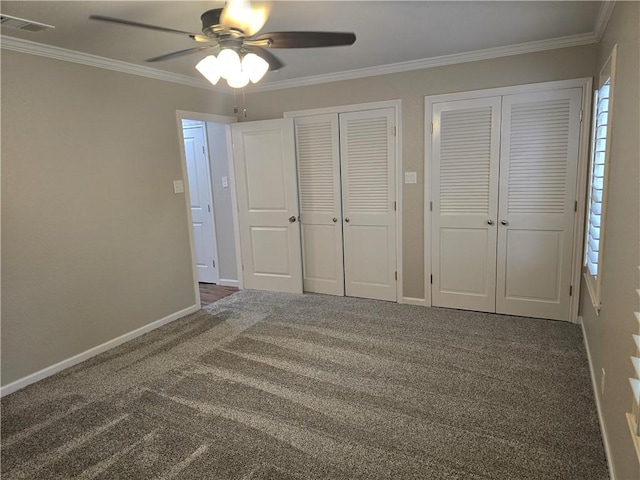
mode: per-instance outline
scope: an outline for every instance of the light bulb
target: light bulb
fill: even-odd
[[[195,67],[206,79],[214,85],[218,82],[220,78],[219,67],[218,62],[215,56],[210,55],[201,60]]]
[[[237,53],[232,49],[227,48],[222,50],[219,54],[217,58],[219,71],[221,77],[227,79],[238,74],[241,70],[241,65],[240,58]]]
[[[246,86],[249,82],[249,77],[246,72],[238,71],[236,74],[227,78],[227,82],[230,87],[235,88],[242,88]]]
[[[253,53],[249,53],[245,55],[242,61],[242,69],[248,76],[252,83],[257,83],[265,75],[269,68],[269,65],[264,59]]]

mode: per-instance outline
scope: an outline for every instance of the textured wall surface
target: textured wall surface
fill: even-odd
[[[634,289],[639,288],[638,279],[640,228],[640,147],[639,143],[640,121],[640,37],[640,2],[617,2],[614,11],[599,47],[598,70],[606,63],[614,45],[619,44],[613,106],[611,151],[605,224],[606,234],[602,263],[602,307],[599,317],[595,312],[584,282],[581,297],[581,310],[597,385],[601,383],[602,369],[606,372],[604,393],[598,392],[604,423],[604,434],[608,440],[614,472],[618,479],[640,479],[640,471],[625,415],[632,407],[632,398],[628,378],[635,374],[629,358],[635,350],[631,335],[638,332],[638,323],[632,313],[638,310],[638,297]]]
[[[195,304],[185,196],[173,193],[172,180],[183,178],[175,110],[230,114],[229,96],[169,83],[86,66],[3,50],[1,88],[2,118],[2,381],[4,385]]]

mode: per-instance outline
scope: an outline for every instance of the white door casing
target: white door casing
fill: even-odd
[[[569,319],[573,240],[582,89],[574,88],[544,92],[503,96],[501,146],[496,301],[496,311],[500,313],[564,320]]]
[[[238,211],[243,283],[244,288],[298,293],[302,293],[302,275],[300,233],[298,220],[298,204],[293,119],[279,119],[235,124],[231,126],[234,149],[234,165]]]
[[[344,288],[342,212],[338,118],[337,113],[295,118],[296,148],[300,210],[303,270],[304,291],[344,296]]]
[[[433,104],[432,173],[432,305],[491,312],[495,312],[495,290],[498,178],[500,138],[501,97],[485,98],[444,102]]]
[[[209,162],[206,150],[204,125],[183,127],[184,147],[188,179],[192,221],[192,226],[195,255],[196,272],[198,281],[208,283],[219,283],[219,277],[214,218],[213,214]]]
[[[396,301],[397,297],[396,289],[395,200],[395,112],[393,108],[339,114],[341,166],[345,279],[346,296],[351,296]]]

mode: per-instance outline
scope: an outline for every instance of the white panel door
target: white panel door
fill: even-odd
[[[433,127],[432,160],[432,305],[491,312],[495,311],[495,294],[498,174],[499,164],[501,97],[489,97],[480,99],[453,101],[434,104],[432,116]]]
[[[187,169],[192,219],[193,238],[196,261],[196,269],[198,281],[206,283],[219,283],[219,274],[217,265],[216,240],[214,226],[208,156],[206,152],[204,137],[204,124],[199,126],[183,128],[184,145]]]
[[[338,114],[328,114],[296,118],[295,122],[300,210],[300,217],[302,237],[303,279],[304,291],[344,296],[343,246],[340,176],[340,164],[338,120]]]
[[[343,221],[345,277],[346,296],[351,296],[396,301],[395,193],[395,120],[394,109],[384,109],[340,114],[340,148],[342,179]]]
[[[496,311],[501,313],[564,320],[569,320],[574,214],[582,90],[578,88],[538,93],[503,96],[503,119],[500,170],[500,180]]]
[[[281,119],[235,124],[231,125],[234,150],[234,161],[239,223],[244,288],[298,293],[302,293],[302,278],[300,232],[297,220],[298,213],[298,203],[293,119]]]

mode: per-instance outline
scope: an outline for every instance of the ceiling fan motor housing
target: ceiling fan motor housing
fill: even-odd
[[[215,36],[215,32],[216,33],[222,30],[222,28],[220,24],[220,20],[223,9],[221,8],[206,11],[201,15],[202,27],[202,31],[205,35],[210,36]]]

